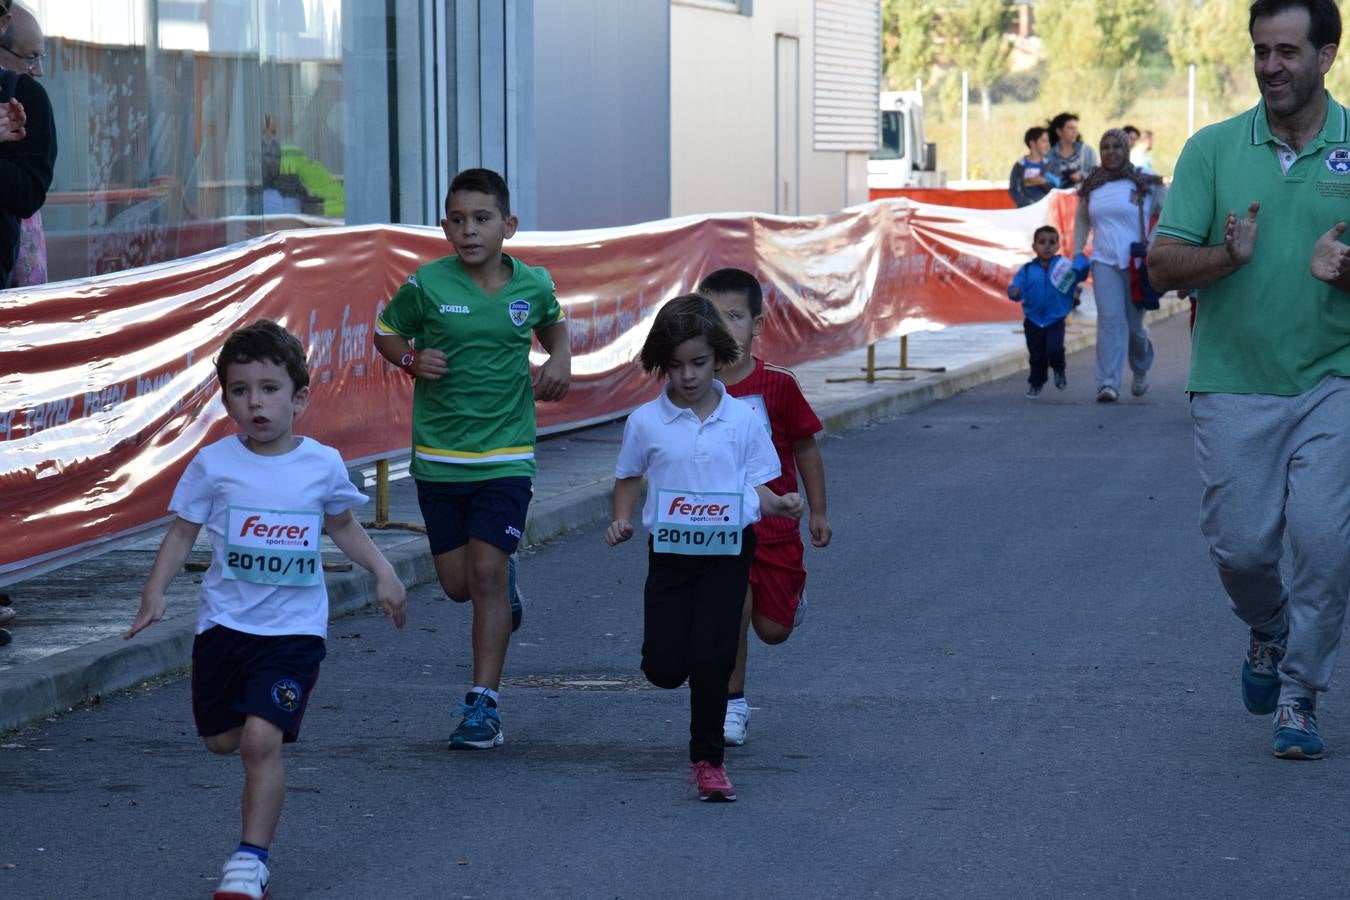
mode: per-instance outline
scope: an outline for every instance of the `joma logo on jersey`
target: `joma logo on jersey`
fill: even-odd
[[[443,314],[447,313],[464,314],[472,313],[470,307],[458,304],[444,304],[439,306],[439,311]]]
[[[511,321],[517,326],[523,325],[529,316],[530,308],[530,303],[523,299],[518,299],[510,302],[508,310]]]

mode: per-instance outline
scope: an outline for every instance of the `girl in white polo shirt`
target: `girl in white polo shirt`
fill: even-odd
[[[801,518],[803,501],[798,493],[777,496],[763,486],[779,474],[778,458],[767,432],[748,404],[729,396],[713,374],[739,356],[739,348],[711,301],[697,294],[672,299],[659,311],[639,356],[643,369],[669,381],[659,397],[636,409],[628,418],[616,469],[612,521],[604,536],[610,546],[629,540],[635,531],[631,519],[646,475],[648,489],[641,519],[649,532],[649,570],[644,592],[643,672],[654,685],[674,689],[689,681],[691,779],[702,801],[732,801],[737,798],[723,765],[723,726],[728,680],[735,663],[742,606],[755,549],[752,525],[764,514]]]

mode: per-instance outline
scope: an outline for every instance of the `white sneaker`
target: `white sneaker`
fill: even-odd
[[[1146,373],[1141,375],[1134,375],[1132,379],[1131,388],[1131,394],[1135,397],[1142,397],[1148,390],[1150,385]]]
[[[724,721],[724,743],[728,746],[738,747],[744,745],[746,738],[747,725],[750,717],[750,709],[745,701],[732,701],[728,703]]]
[[[266,865],[254,855],[243,853],[236,853],[223,865],[223,879],[213,895],[213,900],[267,900],[270,896],[268,888],[269,875]]]
[[[799,602],[794,614],[794,619],[793,628],[801,626],[804,621],[806,613],[807,601],[804,592],[799,599]]]

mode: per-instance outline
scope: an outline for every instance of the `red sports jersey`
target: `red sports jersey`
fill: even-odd
[[[781,475],[768,484],[769,489],[780,495],[799,490],[798,472],[793,451],[793,443],[821,431],[821,423],[805,398],[795,377],[789,370],[766,364],[758,358],[754,358],[754,368],[748,376],[736,384],[726,386],[730,394],[750,404],[769,431],[780,461]],[[756,539],[765,544],[800,538],[799,523],[785,517],[765,516],[756,526]]]

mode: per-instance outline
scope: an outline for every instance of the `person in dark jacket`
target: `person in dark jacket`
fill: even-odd
[[[1024,140],[1028,154],[1015,163],[1010,174],[1009,193],[1018,208],[1033,204],[1045,196],[1054,188],[1059,186],[1059,179],[1048,170],[1047,155],[1050,149],[1049,131],[1045,128],[1033,127],[1025,131]]]
[[[52,107],[45,90],[28,72],[0,68],[0,157],[0,289],[9,288],[19,247],[22,220],[31,216],[42,207],[51,184],[57,151],[57,145]],[[0,48],[13,52],[16,38],[12,0],[0,0]],[[13,58],[8,56],[0,62],[11,62]]]

